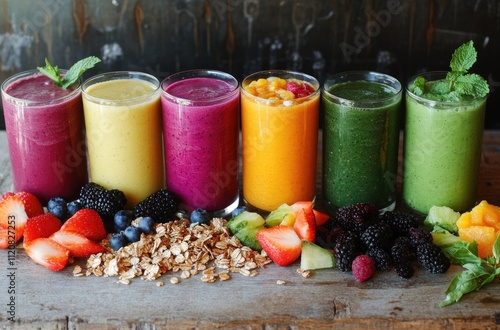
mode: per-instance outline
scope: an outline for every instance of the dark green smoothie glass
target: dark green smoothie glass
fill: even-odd
[[[328,210],[333,213],[338,208],[361,202],[369,202],[375,204],[380,211],[394,210],[396,202],[398,156],[400,125],[399,121],[402,92],[401,83],[393,77],[382,73],[366,71],[353,71],[336,74],[327,78],[324,83],[322,100],[324,111],[323,139],[322,188],[323,200]]]

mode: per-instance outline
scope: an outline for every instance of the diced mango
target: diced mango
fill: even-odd
[[[485,226],[472,226],[465,228],[459,228],[459,237],[463,240],[469,242],[475,241],[477,243],[478,251],[478,255],[481,259],[493,254],[492,253],[492,248],[497,236],[497,233],[493,227]]]

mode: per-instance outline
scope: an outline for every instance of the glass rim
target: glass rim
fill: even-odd
[[[133,103],[148,98],[157,93],[160,88],[160,81],[154,76],[145,72],[135,71],[112,71],[110,72],[101,73],[88,78],[81,85],[82,95],[88,100],[93,103],[111,105],[125,103]],[[146,94],[125,99],[116,100],[112,99],[98,97],[91,95],[86,92],[86,88],[87,88],[98,83],[114,80],[136,80],[150,82],[155,88],[150,92]]]
[[[270,70],[264,70],[255,72],[246,76],[242,81],[240,89],[245,96],[250,97],[263,103],[273,103],[282,104],[284,100],[271,100],[254,95],[245,90],[245,86],[247,85],[249,80],[257,80],[253,77],[276,77],[284,79],[302,77],[308,79],[302,79],[311,84],[313,88],[315,88],[314,92],[306,96],[289,100],[290,101],[294,102],[298,101],[302,102],[308,98],[312,98],[320,94],[321,88],[319,81],[313,76],[302,72],[290,70],[285,70],[274,69]]]
[[[353,107],[361,107],[355,105],[359,104],[363,105],[378,104],[384,104],[395,99],[402,96],[403,88],[403,84],[396,78],[388,74],[369,70],[354,70],[352,71],[346,71],[330,75],[324,81],[322,88],[324,95],[337,101],[341,104]],[[395,89],[395,94],[382,98],[363,100],[356,100],[344,98],[331,93],[327,89],[327,82],[336,78],[346,78],[353,75],[359,75],[361,79],[346,79],[337,83],[344,83],[357,81],[374,82],[380,83],[391,87]],[[385,80],[380,80],[372,79],[374,80],[362,79],[361,77],[371,76],[385,78]],[[395,83],[397,87],[388,84],[384,81],[389,81]],[[332,84],[330,87],[336,84]]]
[[[449,71],[427,71],[415,75],[410,78],[407,83],[405,87],[406,95],[414,99],[420,103],[426,104],[432,107],[435,107],[441,105],[448,107],[455,107],[462,106],[473,103],[480,102],[486,100],[487,96],[481,97],[475,97],[467,100],[457,101],[443,101],[430,99],[417,95],[409,90],[409,86],[419,77],[431,76],[434,77],[440,77],[440,79],[445,78],[448,72]],[[434,81],[433,79],[429,81]]]
[[[224,71],[209,69],[194,69],[188,70],[181,71],[171,74],[162,80],[160,83],[161,94],[170,100],[183,105],[203,105],[210,104],[229,99],[230,98],[239,91],[239,81],[232,75]],[[208,78],[217,79],[224,82],[234,82],[234,87],[226,94],[208,99],[200,100],[195,100],[176,96],[166,91],[164,87],[165,83],[173,79],[172,84],[180,81],[195,78]],[[229,79],[222,79],[227,78]]]
[[[82,92],[81,85],[82,87],[82,81],[80,77],[72,86],[75,85],[75,89],[68,94],[56,97],[51,99],[39,100],[32,100],[23,98],[15,97],[9,94],[6,90],[7,87],[16,81],[23,78],[33,76],[39,75],[44,76],[38,69],[31,69],[25,71],[19,72],[7,78],[1,85],[1,91],[6,101],[20,105],[29,106],[33,107],[59,103],[75,97]],[[63,69],[59,69],[60,73],[65,73],[69,70]]]

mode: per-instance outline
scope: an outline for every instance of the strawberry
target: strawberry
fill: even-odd
[[[16,243],[12,240],[9,242],[9,234],[8,229],[2,228],[0,228],[0,249],[6,249],[8,248],[10,244],[8,243]]]
[[[106,237],[106,230],[103,222],[101,217],[98,212],[92,209],[83,208],[78,211],[69,219],[62,225],[61,230],[64,231],[71,231],[79,233],[83,235],[89,239],[93,241],[100,241]]]
[[[0,196],[0,204],[9,197],[15,195],[15,193],[11,192],[8,192],[4,193],[4,194]]]
[[[33,194],[28,192],[19,192],[15,194],[15,195],[19,197],[22,201],[24,205],[25,209],[26,212],[29,218],[44,214],[44,210],[42,205],[38,198]]]
[[[314,211],[316,225],[319,226],[324,225],[330,218],[331,217],[327,214],[322,212],[315,209],[313,209],[313,213]]]
[[[28,217],[25,211],[23,202],[19,197],[11,195],[9,196],[0,203],[0,228],[6,229],[15,232],[15,242],[19,241],[23,235],[24,231],[25,224],[28,218]]]
[[[76,232],[59,230],[51,235],[49,238],[63,246],[70,251],[70,256],[77,258],[88,258],[90,255],[99,253],[104,252],[104,248],[98,243],[89,239],[83,235]]]
[[[297,202],[292,205],[292,214],[294,215],[295,219],[293,226],[297,234],[300,238],[305,240],[309,242],[314,242],[316,238],[316,222],[313,210],[313,206],[312,202]]]
[[[293,227],[280,225],[274,227],[261,229],[257,232],[256,237],[261,246],[270,258],[277,264],[281,266],[285,266],[289,265],[298,259],[301,253],[301,240],[295,231]]]
[[[65,267],[68,262],[70,251],[64,247],[56,242],[48,238],[37,238],[24,245],[25,251],[28,256],[37,263],[53,271],[60,271]]]
[[[61,228],[62,224],[61,220],[54,215],[50,213],[39,215],[28,219],[25,226],[24,232],[24,236],[23,240],[25,244],[37,238],[46,238],[48,237]]]

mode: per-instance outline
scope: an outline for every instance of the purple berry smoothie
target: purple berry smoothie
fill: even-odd
[[[56,86],[51,80],[33,70],[15,75],[5,81],[2,86],[2,99],[13,174],[14,190],[31,192],[37,196],[44,205],[52,197],[63,197],[69,201],[77,198],[80,189],[88,180],[86,151],[81,93],[79,86],[70,87],[66,90]]]
[[[181,198],[184,210],[188,212],[200,208],[223,215],[227,214],[238,205],[239,198],[238,169],[238,152],[239,134],[238,117],[239,95],[238,82],[231,76],[219,72],[215,74],[226,78],[198,77],[195,70],[173,75],[165,79],[162,85],[163,132],[164,136],[165,152],[166,188],[175,193]],[[180,76],[188,74],[188,78],[179,80]],[[214,71],[201,71],[206,74]]]

